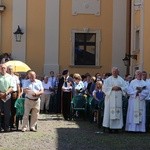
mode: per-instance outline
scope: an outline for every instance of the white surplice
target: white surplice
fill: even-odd
[[[112,129],[121,129],[123,126],[123,122],[122,105],[122,97],[123,91],[125,91],[127,87],[127,85],[125,81],[119,76],[116,78],[115,78],[112,76],[111,76],[105,80],[103,85],[102,89],[105,94],[105,104],[104,111],[103,126]],[[121,90],[119,91],[114,91],[111,89],[115,86],[117,86],[121,88]]]
[[[130,96],[129,99],[128,104],[128,108],[126,122],[126,126],[125,130],[128,131],[145,132],[145,128],[146,112],[145,99],[148,95],[149,92],[147,88],[144,89],[139,95],[140,96],[136,96],[137,90],[136,88],[138,87],[142,87],[146,86],[146,82],[144,80],[140,80],[134,79],[135,80],[131,81],[130,85],[127,91],[128,95]]]

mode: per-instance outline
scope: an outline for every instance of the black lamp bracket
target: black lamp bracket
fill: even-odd
[[[137,55],[126,54],[126,56],[127,58],[131,58],[137,60]]]

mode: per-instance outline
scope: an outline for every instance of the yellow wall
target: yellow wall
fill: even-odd
[[[109,0],[109,4],[108,6],[108,1],[102,0],[101,1],[101,5],[100,16],[90,15],[85,15],[81,14],[74,16],[72,14],[72,1],[70,0],[64,0],[66,1],[61,1],[60,14],[60,44],[59,63],[61,64],[60,69],[61,70],[65,69],[63,68],[67,68],[69,69],[71,73],[78,72],[81,74],[83,74],[87,72],[91,73],[93,75],[97,72],[101,72],[101,73],[110,71],[111,66],[112,50],[112,17],[113,13],[112,12],[113,0]],[[101,43],[100,60],[100,65],[103,67],[101,68],[102,69],[93,67],[91,68],[86,67],[84,68],[78,68],[70,67],[71,61],[70,57],[72,52],[71,47],[71,40],[70,42],[71,34],[71,30],[75,28],[76,29],[84,29],[82,28],[87,27],[91,29],[100,29],[101,31],[101,39],[102,39]]]
[[[39,74],[43,74],[44,55],[45,46],[45,0],[27,0],[27,48],[26,46],[27,50],[26,55],[27,61],[26,59],[27,64],[30,64],[30,67]]]
[[[31,68],[37,72],[37,74],[43,75],[44,54],[45,46],[45,0],[27,0],[27,16],[26,36],[27,34],[26,41],[27,39],[26,48],[26,62]],[[12,0],[3,0],[3,4],[6,6],[6,10],[2,13],[1,12],[2,18],[2,50],[3,54],[5,52],[11,53],[12,47],[12,33],[15,31],[12,31]]]
[[[59,59],[60,71],[65,68],[69,69],[71,73],[78,72],[81,74],[88,72],[93,75],[97,72],[105,73],[111,70],[112,62],[112,33],[113,11],[113,0],[101,0],[100,16],[90,15],[85,15],[81,14],[74,16],[72,14],[72,0],[60,0],[60,31],[59,36],[60,34],[59,53]],[[26,28],[27,32],[26,43],[26,63],[34,70],[39,74],[43,74],[44,65],[45,35],[45,10],[46,0],[27,0],[27,18]],[[90,29],[99,29],[101,32],[100,57],[100,64],[103,68],[90,67],[76,68],[71,66],[71,56],[72,51],[71,34],[71,30],[75,28],[80,30],[84,28],[84,27],[88,27]],[[15,31],[12,31],[12,6],[13,0],[2,0],[2,3],[6,6],[6,10],[0,14],[2,17],[2,43],[1,47],[3,52],[11,52],[12,48],[12,33]],[[144,69],[149,72],[150,72],[149,60],[149,56],[150,44],[149,45],[150,37],[150,22],[149,18],[150,10],[149,8],[150,4],[150,0],[144,0],[144,59],[143,57],[144,65]],[[140,11],[136,11],[136,14],[134,14],[135,26],[140,26]],[[130,43],[127,39],[127,50]],[[129,18],[129,13],[127,13],[127,22]],[[129,34],[130,32],[128,29],[127,31]],[[126,25],[128,26],[129,21]],[[130,0],[128,0],[129,4]],[[129,36],[126,37],[129,38]]]
[[[9,12],[12,12],[12,0],[3,0],[2,3],[3,4],[5,4],[6,8],[6,10],[0,14],[2,17],[2,47],[1,45],[2,49],[2,53],[3,52],[11,53],[12,45],[12,31],[13,33],[12,28],[12,13]]]
[[[148,71],[150,74],[150,22],[149,18],[150,10],[149,5],[150,7],[150,0],[144,0],[144,70]]]
[[[112,33],[113,11],[113,0],[109,0],[109,6],[108,4],[108,0],[101,0],[100,16],[90,15],[85,15],[81,14],[74,16],[72,14],[72,0],[60,0],[60,32],[59,55],[59,59],[60,71],[65,68],[69,69],[71,73],[79,72],[81,74],[88,72],[93,75],[98,72],[104,73],[111,70],[112,62]],[[27,13],[26,20],[27,18],[26,29],[26,58],[26,63],[34,70],[41,75],[43,74],[44,61],[45,39],[45,10],[46,0],[27,0]],[[100,56],[100,64],[102,68],[91,67],[79,68],[71,67],[71,55],[72,49],[71,51],[72,44],[70,40],[71,36],[71,30],[75,28],[80,30],[86,27],[93,29],[99,29],[101,32]],[[6,7],[6,11],[2,13],[3,24],[2,26],[3,30],[2,49],[3,52],[11,52],[12,46],[12,4],[13,0],[3,0]]]

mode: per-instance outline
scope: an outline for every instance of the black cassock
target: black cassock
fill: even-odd
[[[61,113],[61,103],[62,91],[62,87],[64,83],[64,77],[60,78],[59,80],[57,92],[57,112],[55,113]]]

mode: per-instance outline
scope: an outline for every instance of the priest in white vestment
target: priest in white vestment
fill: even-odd
[[[118,68],[114,67],[112,69],[112,76],[108,77],[104,82],[102,89],[105,94],[105,102],[103,123],[103,127],[111,129],[122,129],[123,125],[123,121],[122,106],[122,96],[127,87],[127,85],[124,79],[119,76],[119,72]]]
[[[128,107],[126,122],[126,125],[125,130],[128,131],[139,132],[143,132],[147,131],[145,129],[146,113],[146,109],[145,100],[148,95],[148,90],[146,82],[143,80],[142,79],[142,72],[140,70],[136,70],[135,75],[135,79],[131,81],[131,82],[127,91],[127,93],[130,97],[129,96]]]
[[[146,86],[149,92],[148,96],[146,98],[146,105],[145,103],[146,107],[146,131],[149,131],[150,129],[150,78],[148,78],[148,75],[146,71],[142,71],[142,79],[146,82]]]

